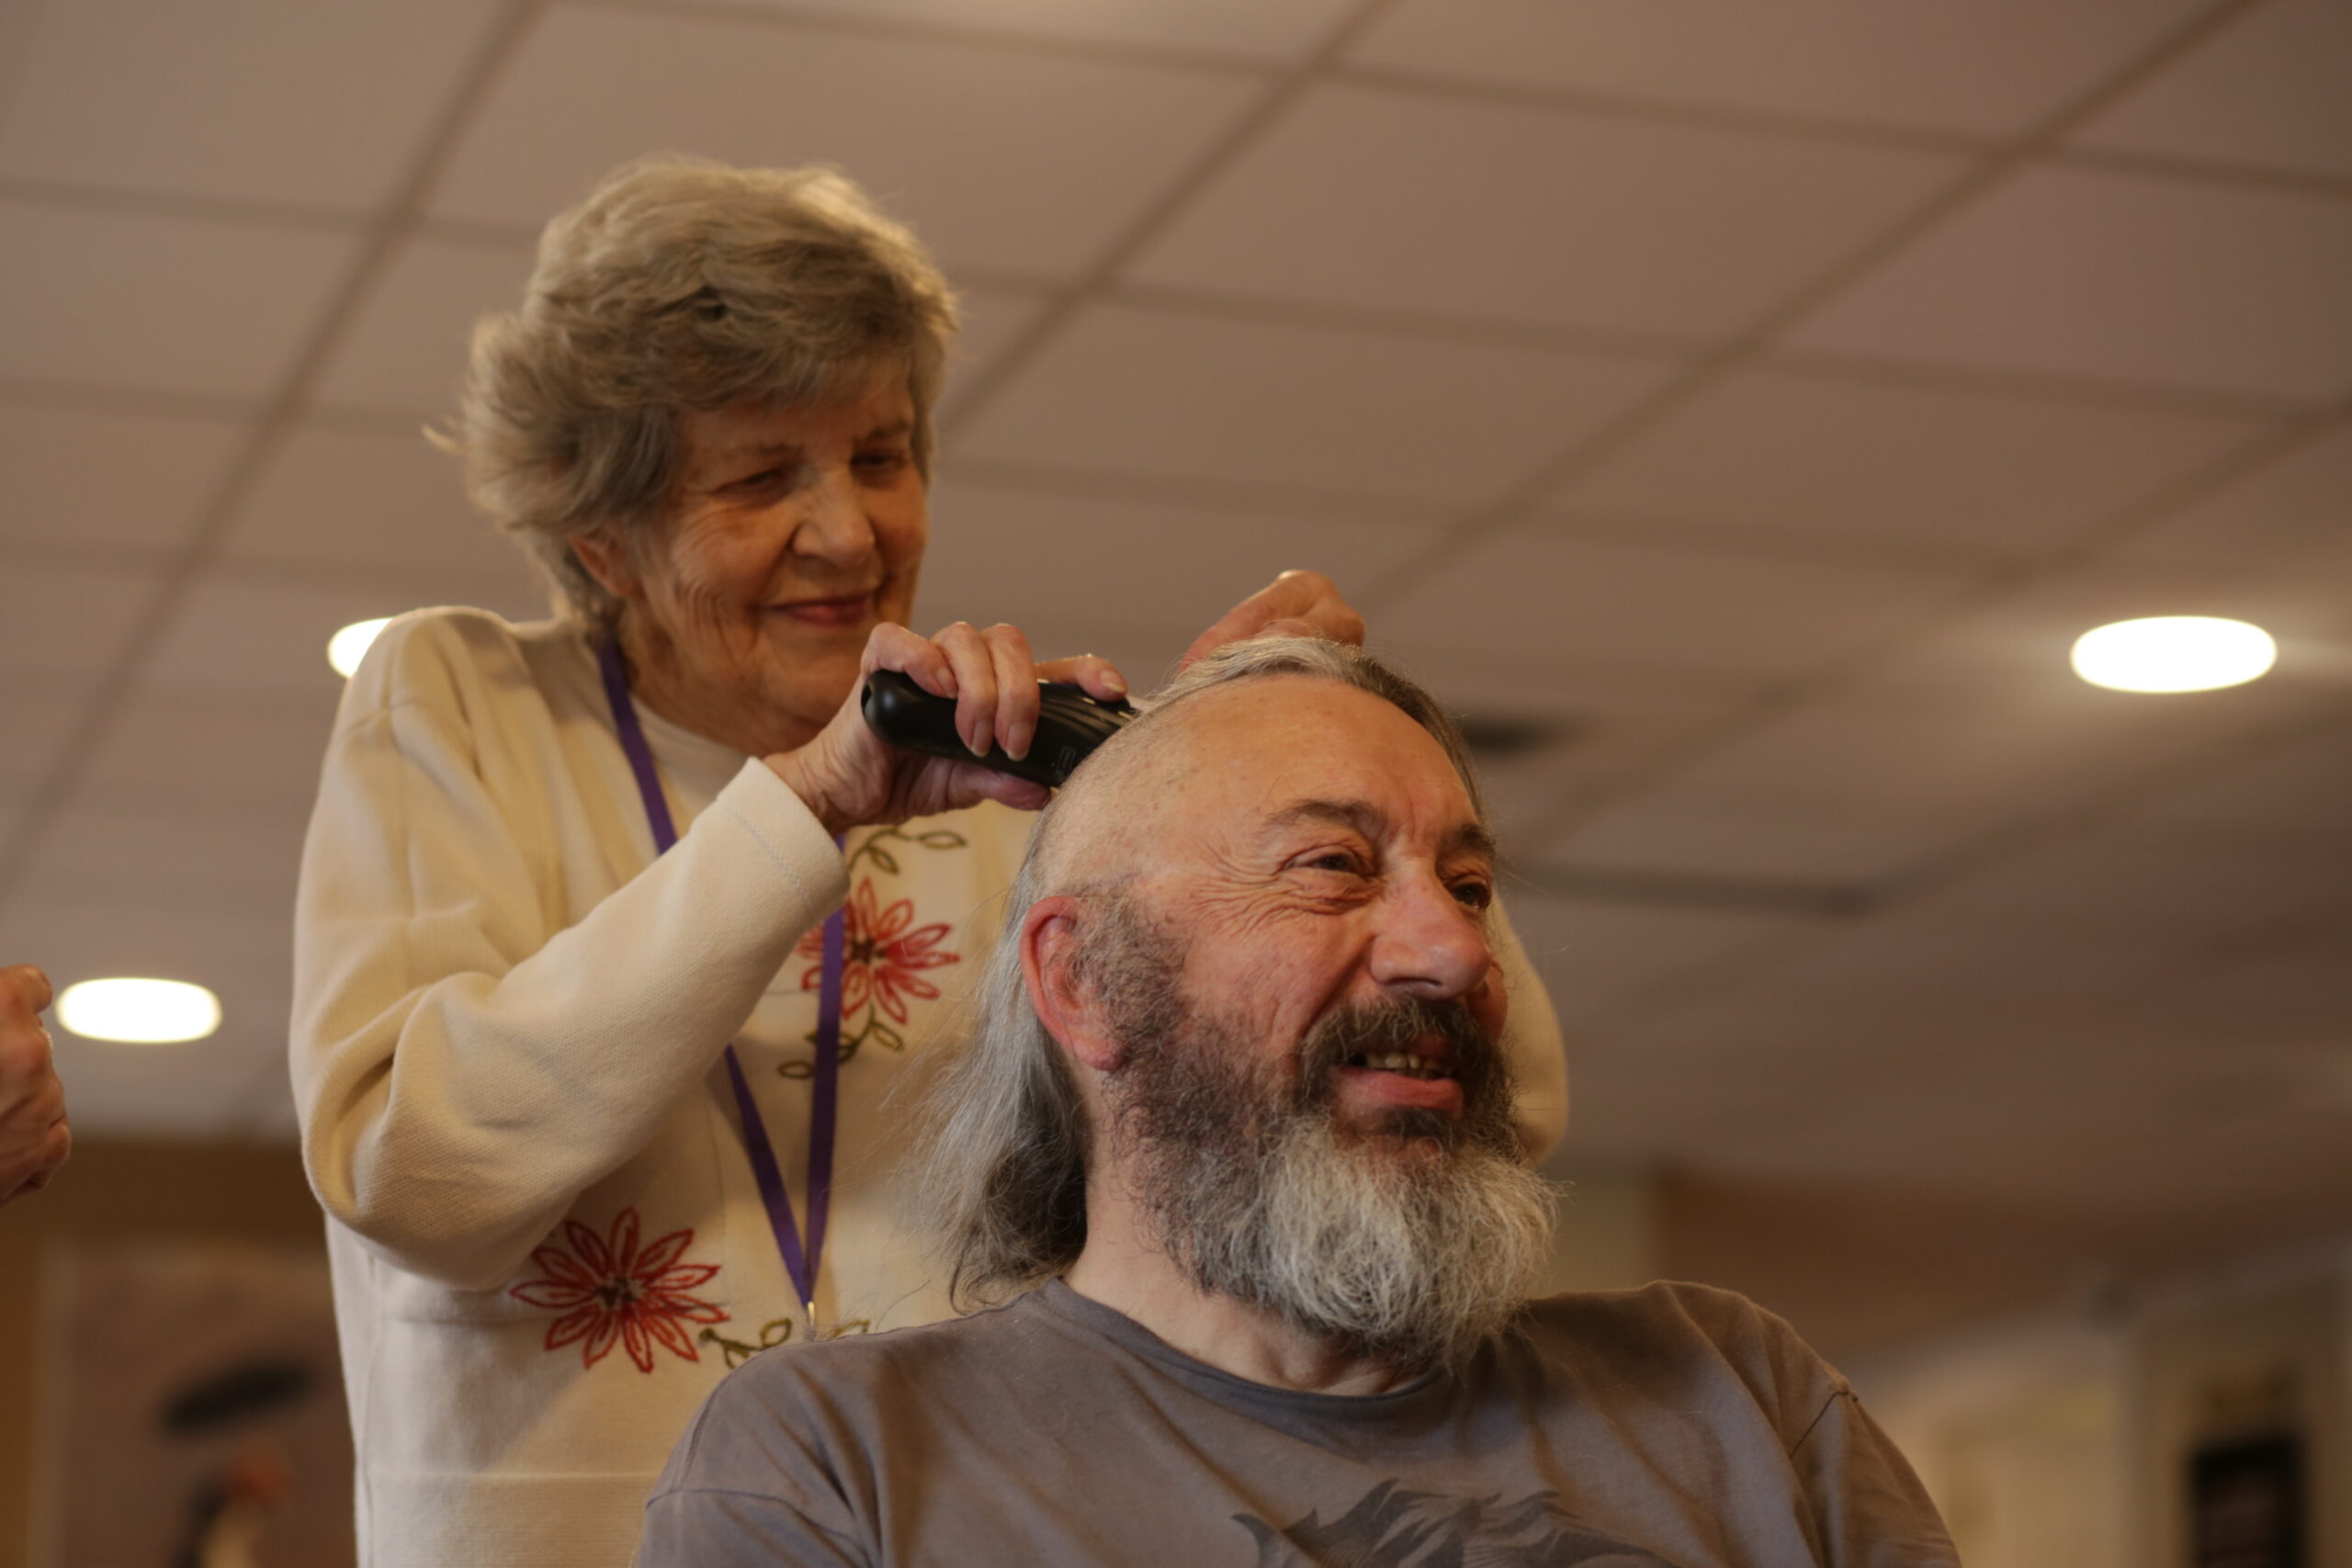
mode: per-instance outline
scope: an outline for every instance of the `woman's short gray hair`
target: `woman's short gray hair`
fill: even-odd
[[[1065,793],[1049,804],[1036,822],[1006,904],[1004,924],[967,1009],[967,1042],[942,1061],[925,1093],[922,1119],[928,1146],[922,1186],[959,1303],[993,1302],[1068,1270],[1084,1246],[1089,1131],[1082,1101],[1060,1048],[1037,1017],[1027,994],[1021,959],[1021,929],[1028,909],[1042,897],[1083,891],[1102,901],[1108,926],[1126,931],[1152,919],[1123,887],[1073,887],[1056,847]],[[1084,790],[1089,771],[1149,743],[1156,717],[1189,697],[1234,682],[1290,675],[1329,680],[1368,693],[1396,706],[1437,740],[1452,761],[1482,819],[1486,814],[1469,751],[1456,723],[1426,690],[1367,652],[1319,638],[1282,637],[1235,643],[1198,660],[1141,705],[1145,712],[1072,774],[1072,784]]]
[[[671,491],[682,454],[678,414],[752,401],[793,406],[858,394],[876,373],[903,367],[915,407],[912,457],[927,479],[933,445],[932,415],[956,323],[952,296],[937,265],[908,229],[884,217],[852,182],[831,168],[741,169],[706,160],[664,155],[633,162],[607,175],[584,202],[548,222],[522,305],[478,322],[459,413],[439,444],[459,455],[474,502],[528,549],[568,614],[589,621],[608,621],[618,606],[571,554],[571,538],[588,527],[636,528],[655,520]]]

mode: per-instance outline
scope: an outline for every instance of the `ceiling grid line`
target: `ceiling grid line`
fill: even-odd
[[[1738,334],[1541,468],[1504,498],[1464,518],[1419,558],[1407,561],[1362,597],[1374,611],[1473,542],[1521,524],[1544,497],[1720,381],[1731,369],[1758,360],[1772,341],[1867,273],[1880,266],[2030,164],[2041,152],[2265,0],[2219,0],[1985,161],[1960,176]],[[1661,750],[1599,793],[1581,785],[1532,822],[1532,836],[1555,836],[1602,801],[1657,781],[1748,736],[1814,699],[1838,690],[1896,650],[2011,592],[2041,574],[2028,563],[1989,566],[1976,582],[1939,607],[1825,670],[1764,690],[1747,703]]]
[[[596,9],[662,17],[695,17],[788,29],[989,49],[1032,56],[1131,65],[1174,66],[1272,79],[1285,73],[1281,63],[1263,57],[1180,45],[1134,42],[948,22],[919,21],[883,15],[794,6],[773,0],[555,0],[558,5],[575,9]]]
[[[2264,0],[2218,0],[2217,4],[2031,130],[2000,147],[1741,330],[1695,359],[1679,376],[1576,443],[1503,497],[1467,514],[1428,558],[1401,567],[1367,596],[1374,602],[1410,583],[1454,548],[1521,520],[1539,500],[1722,378],[1724,372],[1756,357],[1759,351],[1863,276],[1891,260],[1965,207],[1981,198],[2075,127],[2200,43],[2211,33]]]
[[[955,410],[941,422],[944,439],[967,424],[1061,332],[1085,304],[1105,293],[1127,263],[1163,231],[1195,197],[1287,112],[1351,42],[1396,0],[1363,0],[1299,62],[1281,73],[1252,107],[1170,181],[1159,198],[1104,251],[1072,288],[1053,300],[1023,332],[1000,350],[989,365],[960,391]]]
[[[2118,812],[2336,728],[2352,717],[2352,703],[2341,703],[2276,724],[2220,748],[2144,772],[2024,822],[2015,822],[1891,879],[1856,888],[1825,890],[1819,897],[1815,924],[1792,927],[1782,938],[1654,986],[1629,1000],[1634,1004],[1601,1021],[1607,1027],[1583,1037],[1583,1043],[1603,1050],[1625,1033],[1655,1023],[1679,1010],[1735,996],[1784,963],[1842,939],[1842,920],[1898,907],[1935,895],[2034,849],[2049,847]],[[1524,872],[1530,886],[1549,891],[1579,886],[1573,873],[1539,865]],[[1792,897],[1787,907],[1802,910],[1802,902]]]
[[[2230,186],[2345,201],[2352,199],[2352,176],[2168,153],[2076,144],[2054,150],[2047,158],[2054,165],[2202,186]]]
[[[512,0],[500,14],[390,200],[367,226],[368,242],[321,312],[257,423],[208,500],[186,544],[174,553],[175,569],[163,578],[141,606],[140,633],[127,638],[100,673],[56,757],[30,791],[0,849],[0,907],[5,907],[54,818],[63,810],[154,649],[218,549],[237,509],[304,409],[308,394],[373,283],[382,273],[498,77],[546,7],[547,0]]]
[[[361,212],[223,196],[95,186],[14,175],[0,177],[0,199],[69,210],[119,213],[152,217],[236,221],[343,236],[366,230],[369,218]]]
[[[1674,101],[1583,89],[1545,87],[1488,80],[1471,81],[1393,66],[1346,63],[1330,73],[1331,83],[1437,101],[1522,107],[1566,115],[1634,121],[1831,144],[1979,156],[2000,150],[1999,136],[1938,130],[1914,126]]]

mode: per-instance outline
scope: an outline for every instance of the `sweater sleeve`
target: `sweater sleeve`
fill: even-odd
[[[1546,989],[1498,901],[1493,917],[1494,951],[1504,974],[1509,1004],[1503,1043],[1517,1083],[1517,1119],[1531,1163],[1540,1162],[1564,1137],[1569,1111],[1568,1073],[1562,1032]]]
[[[469,687],[463,635],[427,621],[394,626],[354,681],[327,753],[298,890],[291,1068],[309,1177],[324,1208],[391,1263],[460,1290],[488,1288],[509,1277],[581,1191],[632,1156],[710,1068],[799,938],[843,898],[846,881],[837,849],[794,795],[761,762],[749,762],[668,853],[563,930],[551,880],[553,830],[533,792],[486,776],[481,694]]]

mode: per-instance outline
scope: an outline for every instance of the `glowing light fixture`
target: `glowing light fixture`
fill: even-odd
[[[145,1043],[176,1043],[208,1037],[219,1028],[221,1010],[215,995],[201,986],[163,979],[125,977],[85,981],[68,987],[57,999],[57,1017],[70,1032],[89,1039]]]
[[[338,674],[347,678],[356,671],[374,640],[389,623],[390,616],[354,623],[345,626],[332,636],[327,648],[327,660]]]
[[[2084,634],[2074,645],[2072,661],[2075,671],[2087,682],[2118,690],[2161,693],[2211,690],[2248,682],[2266,673],[2276,661],[2276,642],[2260,627],[2236,620],[2200,616],[2167,616],[2113,623]]]

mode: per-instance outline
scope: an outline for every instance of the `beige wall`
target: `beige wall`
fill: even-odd
[[[85,1142],[49,1190],[0,1209],[0,1568],[23,1568],[28,1560],[32,1478],[36,1461],[43,1259],[63,1244],[99,1239],[230,1237],[324,1247],[320,1217],[290,1147]]]

